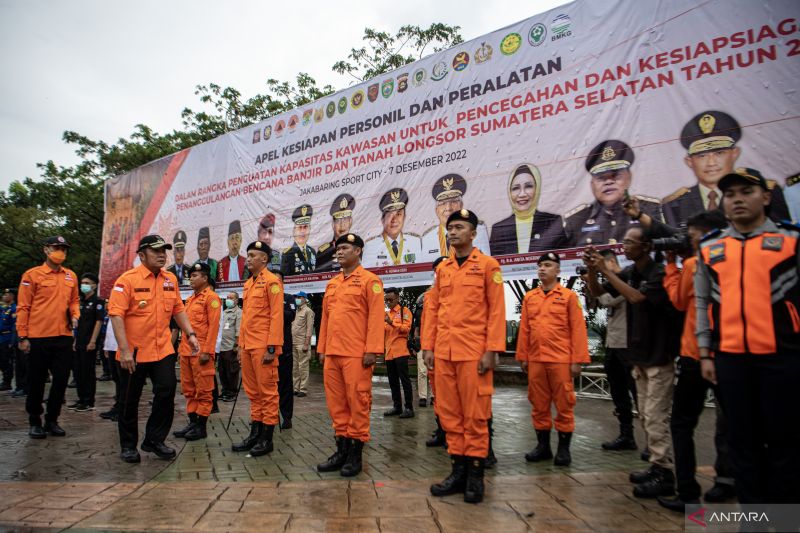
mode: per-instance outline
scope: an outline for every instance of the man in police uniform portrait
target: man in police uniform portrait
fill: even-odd
[[[189,280],[189,273],[190,265],[185,264],[185,248],[187,241],[186,231],[180,230],[176,232],[173,238],[173,248],[174,264],[170,265],[167,270],[175,275],[178,281],[179,285],[184,285],[188,286]]]
[[[337,271],[340,269],[335,253],[335,243],[338,238],[348,233],[352,226],[352,215],[355,204],[355,200],[350,194],[344,193],[337,196],[331,206],[330,211],[332,218],[332,224],[333,236],[332,240],[321,245],[317,251],[316,260],[316,272]]]
[[[382,213],[381,218],[383,230],[381,235],[366,241],[363,254],[363,263],[365,267],[394,266],[421,262],[421,242],[419,236],[403,232],[408,200],[408,193],[403,188],[393,188],[385,193],[382,197],[379,204]]]
[[[621,242],[625,233],[631,225],[638,225],[638,221],[632,220],[623,209],[626,193],[631,185],[632,175],[630,168],[634,161],[634,153],[630,146],[620,140],[605,140],[596,146],[586,158],[585,167],[590,174],[591,188],[596,201],[589,205],[583,204],[565,214],[565,230],[567,235],[568,247],[578,247],[594,244],[615,244]],[[656,219],[661,220],[660,206],[658,200],[642,196],[637,196],[642,211]]]
[[[280,272],[282,255],[279,250],[273,248],[275,217],[274,213],[268,213],[263,217],[259,223],[257,235],[258,235],[258,240],[267,244],[271,249],[271,253],[268,266],[269,271],[274,272]]]
[[[466,192],[467,186],[465,179],[459,174],[452,173],[437,179],[432,189],[432,195],[436,203],[435,211],[439,224],[422,234],[422,256],[419,262],[432,262],[442,256],[449,257],[449,243],[447,239],[446,224],[447,218],[454,212],[464,208],[463,196]],[[484,253],[489,254],[489,237],[486,225],[480,221],[477,228],[477,236],[473,244]]]
[[[734,172],[734,166],[741,153],[741,149],[735,144],[740,140],[742,133],[740,124],[730,115],[721,111],[710,110],[699,113],[684,126],[680,137],[681,143],[687,151],[684,162],[693,171],[698,183],[690,187],[682,187],[663,199],[662,207],[666,223],[674,227],[685,227],[687,218],[702,211],[721,208],[721,193],[717,184],[723,176]],[[775,221],[785,220],[789,218],[789,211],[782,191],[775,180],[767,180],[771,195],[769,217]]]
[[[287,276],[310,273],[314,270],[316,263],[316,253],[313,248],[308,245],[308,240],[310,233],[310,224],[313,214],[313,209],[311,205],[303,204],[294,210],[292,217],[294,223],[293,236],[294,243],[291,247],[284,249],[283,254],[281,268],[281,272]]]

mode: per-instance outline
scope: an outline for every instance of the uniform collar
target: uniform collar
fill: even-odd
[[[140,274],[143,278],[147,278],[149,276],[157,277],[157,276],[162,274],[163,270],[162,268],[157,275],[155,275],[146,267],[142,264],[140,264],[137,268]]]
[[[479,257],[481,253],[479,249],[473,245],[473,249],[467,257],[465,263],[467,262],[474,261],[472,262],[478,261]],[[458,263],[454,252],[446,261],[450,264],[455,264],[458,269]]]
[[[363,271],[363,267],[360,263],[351,273],[349,276],[345,276],[344,271],[340,269],[340,275],[342,279],[343,280],[344,280],[348,279],[354,275],[359,274],[362,269]]]
[[[773,233],[778,231],[778,227],[771,219],[767,217],[764,223],[753,231],[749,233],[748,238],[751,238],[766,233]],[[745,240],[745,236],[743,235],[730,224],[723,232],[722,236],[729,236],[739,240]]]
[[[551,290],[547,293],[545,293],[540,283],[535,290],[537,290],[541,293],[546,296],[552,293],[561,293],[563,289],[563,286],[559,283],[561,282],[557,282]]]
[[[64,271],[64,267],[62,265],[58,270],[54,270],[49,267],[45,260],[39,268],[42,272],[47,273],[58,273]]]
[[[621,203],[619,202],[613,205],[610,210],[604,207],[599,201],[595,200],[592,205],[589,218],[595,219],[599,218],[599,215],[605,212],[605,213],[616,214],[621,208]]]

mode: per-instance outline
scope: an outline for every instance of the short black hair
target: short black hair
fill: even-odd
[[[635,225],[630,227],[629,227],[627,231],[634,230],[638,230],[641,234],[641,243],[652,243],[652,233],[647,229],[639,225]]]
[[[389,287],[384,290],[384,293],[387,294],[391,293],[395,294],[399,296],[400,291],[398,288],[394,287]]]
[[[706,233],[715,229],[723,229],[728,226],[728,222],[721,210],[713,210],[699,212],[689,217],[687,221],[687,227],[692,227],[700,229]]]

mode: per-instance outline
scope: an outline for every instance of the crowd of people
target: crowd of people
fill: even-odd
[[[799,426],[789,422],[800,403],[792,389],[800,374],[800,254],[800,227],[768,218],[772,189],[758,172],[741,168],[720,179],[721,205],[690,216],[685,229],[669,226],[643,209],[638,198],[628,196],[623,209],[634,223],[623,235],[624,269],[614,253],[588,245],[583,252],[586,302],[609,310],[604,360],[620,427],[618,438],[601,445],[607,451],[638,450],[633,431],[634,404],[643,423],[648,470],[630,473],[634,497],[653,498],[675,512],[700,501],[693,434],[711,388],[716,401],[716,484],[703,496],[706,502],[800,503]],[[173,435],[191,441],[205,438],[208,417],[216,410],[216,399],[235,401],[241,387],[249,402],[250,432],[231,449],[258,457],[273,452],[275,426],[291,429],[294,398],[305,397],[316,320],[307,293],[288,294],[269,243],[258,239],[248,245],[242,271],[248,271],[241,300],[233,290],[223,298],[214,291],[219,265],[204,261],[181,266],[178,273],[165,269],[171,244],[158,235],[146,235],[138,244],[139,265],[114,281],[107,304],[96,296],[97,277],[89,272],[79,277],[63,265],[71,244],[59,236],[44,242],[45,262],[22,275],[15,308],[11,289],[2,295],[3,389],[11,389],[10,361],[17,360],[16,396],[25,395],[32,439],[66,435],[58,422],[71,369],[77,385],[76,411],[91,411],[95,402],[95,357],[102,338],[116,388],[116,406],[100,416],[117,420],[122,461],[140,462],[139,449],[171,460],[177,453],[165,443],[173,424],[177,365],[189,423]],[[362,472],[364,445],[369,442],[374,367],[381,357],[385,360],[394,404],[384,416],[414,417],[414,403],[408,360],[418,357],[419,406],[427,406],[429,382],[438,425],[427,445],[446,447],[453,468],[448,476],[429,488],[434,496],[462,493],[466,503],[484,500],[484,471],[495,461],[492,449],[493,372],[499,355],[506,350],[504,282],[499,262],[475,245],[481,223],[475,213],[463,208],[452,212],[445,222],[448,254],[434,261],[434,281],[413,311],[401,304],[399,288],[385,288],[380,278],[360,264],[366,243],[356,233],[342,233],[332,245],[340,271],[325,288],[316,343],[336,451],[316,469],[349,477]],[[537,443],[524,460],[570,466],[576,397],[573,382],[590,360],[586,324],[579,295],[561,284],[561,256],[547,251],[538,257],[538,284],[523,300],[515,355],[526,375]],[[142,440],[138,434],[139,404],[146,378],[153,384],[153,402]],[[188,280],[192,294],[182,301],[179,276]],[[555,455],[550,444],[553,427],[558,435]],[[42,403],[47,379],[51,380],[46,407]]]

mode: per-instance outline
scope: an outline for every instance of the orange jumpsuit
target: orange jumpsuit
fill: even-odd
[[[385,360],[390,361],[397,357],[410,356],[407,341],[412,321],[412,316],[410,310],[398,304],[391,310],[385,313],[392,321],[392,325],[384,322],[385,336]]]
[[[372,398],[372,381],[373,367],[364,368],[362,360],[365,353],[381,354],[384,348],[384,297],[382,281],[376,276],[359,265],[348,277],[343,272],[331,279],[326,288],[323,303],[323,311],[317,350],[324,355],[324,381],[326,400],[336,436],[349,438],[367,442],[370,438],[370,413]]]
[[[425,312],[422,324],[422,350],[433,350],[435,358],[436,403],[442,427],[447,434],[448,454],[472,457],[486,457],[489,449],[489,434],[487,422],[491,415],[491,403],[493,391],[493,370],[478,375],[478,362],[486,351],[504,352],[506,331],[503,280],[498,261],[474,248],[461,267],[453,255],[437,267],[435,284],[425,295]]]
[[[199,293],[191,295],[185,303],[185,309],[200,347],[200,352],[210,354],[211,358],[206,364],[200,364],[198,354],[192,355],[190,346],[186,337],[182,337],[178,352],[180,356],[180,375],[182,392],[187,402],[187,413],[195,413],[200,416],[207,417],[211,414],[215,372],[215,366],[214,361],[216,342],[219,329],[221,309],[221,300],[210,285]]]
[[[527,293],[523,301],[517,344],[516,360],[528,362],[528,397],[532,405],[532,416],[534,428],[538,430],[550,431],[552,427],[551,404],[555,403],[557,411],[555,427],[558,432],[574,433],[574,407],[576,400],[569,364],[590,363],[587,332],[582,309],[575,293],[557,283],[548,293],[543,292],[541,286]]]
[[[243,290],[243,307],[239,337],[242,372],[242,382],[251,404],[251,421],[260,422],[266,425],[277,425],[279,421],[278,364],[278,356],[283,345],[283,317],[284,293],[281,281],[265,268],[245,282]],[[275,346],[275,357],[269,365],[262,362],[268,346]]]

